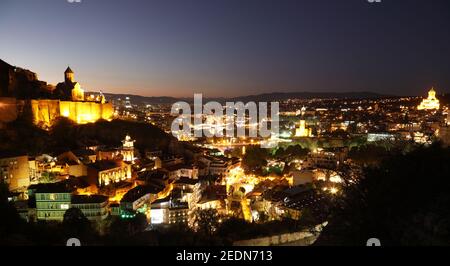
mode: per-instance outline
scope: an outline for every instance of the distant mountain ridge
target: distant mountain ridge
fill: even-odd
[[[48,84],[44,81],[38,81],[37,74],[32,71],[13,66],[0,59],[0,97],[16,97],[20,99],[53,98],[53,94],[54,90],[53,86]],[[235,102],[239,101],[246,102],[255,101],[260,102],[281,101],[289,99],[308,99],[317,98],[328,99],[332,98],[341,99],[375,99],[387,97],[396,97],[391,95],[386,95],[370,92],[345,92],[341,93],[335,92],[273,92],[254,95],[243,96],[227,98],[223,97],[207,97],[203,99],[204,102],[209,101],[217,101],[223,103],[230,101]],[[193,102],[193,97],[183,97],[179,98],[170,96],[152,97],[136,95],[104,93],[107,99],[112,100],[119,98],[125,99],[125,97],[130,97],[131,102],[137,103],[158,104],[168,104],[180,101]]]
[[[397,97],[393,95],[387,95],[370,92],[346,92],[342,93],[324,92],[275,92],[273,93],[268,93],[253,95],[234,97],[229,98],[219,97],[203,98],[203,102],[210,101],[217,101],[223,103],[228,101],[235,102],[239,101],[246,102],[254,101],[261,102],[279,101],[291,99],[311,99],[315,98],[326,99],[375,99],[391,97]],[[193,102],[193,98],[183,97],[178,98],[176,97],[163,96],[159,97],[151,96],[145,96],[126,94],[122,94],[104,93],[105,97],[110,100],[115,100],[119,98],[123,100],[127,97],[129,97],[132,103],[147,104],[168,104],[180,101]]]
[[[333,99],[331,98],[340,99],[374,99],[388,97],[393,97],[393,95],[386,95],[370,92],[345,92],[341,93],[329,92],[289,92],[285,93],[281,92],[276,92],[272,93],[267,93],[255,95],[251,95],[239,97],[231,98],[235,101],[239,100],[248,101],[256,101],[287,100],[290,99],[311,99],[315,98],[326,99]]]

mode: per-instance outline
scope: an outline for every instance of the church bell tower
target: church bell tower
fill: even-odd
[[[73,83],[74,81],[74,73],[70,68],[69,66],[64,73],[65,75],[65,82],[68,83]]]

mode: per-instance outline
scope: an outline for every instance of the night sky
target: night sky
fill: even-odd
[[[194,92],[202,92],[208,97],[245,95],[266,92],[313,91],[369,91],[401,95],[425,95],[428,87],[435,86],[438,92],[450,91],[450,0],[386,0],[372,4],[365,0],[144,0],[82,0],[82,4],[70,3],[66,0],[0,0],[0,58],[13,65],[24,67],[38,73],[40,79],[55,84],[63,80],[63,73],[68,65],[75,71],[76,78],[86,90],[136,94],[148,96],[192,96]]]

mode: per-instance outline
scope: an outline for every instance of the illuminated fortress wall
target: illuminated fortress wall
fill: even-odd
[[[74,121],[79,124],[90,123],[95,122],[101,119],[111,120],[113,115],[113,107],[111,103],[84,102],[60,101],[60,115],[68,118]]]
[[[48,127],[52,126],[56,119],[60,117],[66,117],[78,124],[82,124],[95,122],[100,119],[111,120],[113,116],[113,105],[110,103],[86,102],[63,101],[57,100],[32,100],[31,105],[34,123],[39,126]]]
[[[33,121],[36,125],[44,127],[50,127],[53,123],[55,119],[56,119],[60,116],[59,107],[59,100],[32,100],[31,102],[31,106],[33,118]]]

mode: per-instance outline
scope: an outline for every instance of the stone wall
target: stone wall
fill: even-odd
[[[277,235],[264,237],[245,240],[235,241],[232,246],[272,246],[287,245],[294,242],[300,246],[307,246],[313,244],[319,235],[322,230],[328,223],[324,223],[316,226],[310,230],[306,230],[290,233],[281,234]]]
[[[100,119],[111,120],[113,116],[113,105],[110,103],[84,102],[63,101],[57,100],[32,100],[31,105],[33,116],[33,120],[36,125],[47,127],[51,126],[58,117],[66,117],[79,124],[95,122]]]
[[[60,116],[59,101],[60,100],[31,100],[31,106],[33,117],[33,122],[37,125],[45,127],[50,127],[55,120],[56,119]]]

